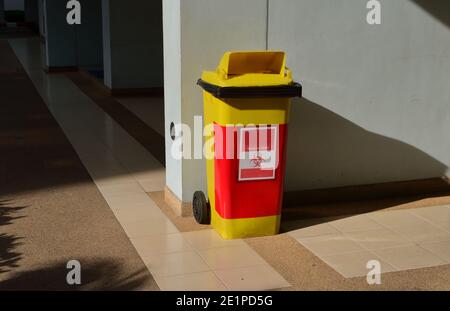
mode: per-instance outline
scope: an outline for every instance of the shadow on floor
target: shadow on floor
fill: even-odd
[[[1,232],[0,235],[0,274],[10,271],[10,270],[19,266],[18,263],[22,257],[20,253],[15,250],[21,244],[20,241],[22,238],[16,236]],[[26,207],[15,207],[11,206],[11,202],[3,200],[4,201],[0,201],[0,232],[2,227],[11,224],[15,220],[22,218],[13,215]]]
[[[282,213],[281,228],[280,232],[287,232],[308,227],[335,220],[372,212],[411,208],[417,208],[429,206],[450,205],[450,195],[433,197],[429,195],[413,196],[397,198],[389,198],[347,202],[323,204],[306,205],[295,207],[284,208]]]
[[[0,39],[0,103],[0,167],[0,195],[10,196],[18,193],[40,189],[47,189],[60,186],[88,183],[92,181],[89,175],[74,149],[43,100],[6,40]],[[148,172],[156,171],[154,163],[148,163],[138,160],[125,170],[112,170],[102,168],[114,166],[107,160],[99,156],[94,159],[98,173],[95,177],[99,179],[118,177],[122,174]],[[150,135],[142,121],[130,117],[131,113],[122,113],[139,135],[149,142],[143,145],[160,153],[159,160],[164,160],[164,139],[158,134]],[[109,133],[110,128],[105,125],[103,135],[115,137],[120,134]],[[98,119],[87,117],[84,122],[98,122]],[[48,84],[49,90],[58,89],[59,85]],[[66,106],[66,110],[60,113],[70,113],[70,106]],[[140,155],[126,155],[140,160]],[[127,109],[123,108],[115,113],[120,114]],[[73,120],[79,130],[79,120]],[[107,147],[99,141],[98,146]],[[72,124],[66,124],[68,128],[72,128]],[[75,140],[74,145],[80,145]],[[85,135],[90,136],[87,131]]]
[[[67,75],[75,85],[95,103],[101,108],[122,127],[126,130],[128,134],[134,138],[165,167],[165,141],[164,137],[146,123],[135,114],[128,109],[112,96],[103,90],[105,86],[101,86],[103,82],[99,82],[94,78],[90,77],[85,73],[76,73],[68,73]],[[162,97],[161,95],[156,95],[155,98]]]
[[[305,98],[294,101],[289,132],[289,136],[286,180],[289,187],[306,190],[286,192],[283,210],[283,223],[295,220],[329,217],[339,217],[381,210],[435,196],[450,195],[450,184],[443,178],[447,171],[447,166],[419,149],[404,142],[368,131],[331,111]]]
[[[87,259],[85,260],[80,260],[81,266],[81,285],[68,285],[66,281],[67,274],[70,270],[66,268],[67,262],[59,262],[36,269],[18,273],[13,275],[8,279],[0,282],[0,290],[64,290],[94,290],[125,291],[142,289],[151,277],[146,269],[125,273],[121,264],[115,263],[108,259]]]

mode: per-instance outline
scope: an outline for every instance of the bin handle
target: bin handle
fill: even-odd
[[[222,68],[220,68],[218,74],[219,72],[219,77],[220,75],[221,79],[226,80],[228,79],[228,75],[227,71]]]
[[[292,79],[292,72],[288,67],[284,67],[281,71],[280,74],[282,77],[286,77],[287,78]],[[228,79],[228,75],[227,71],[223,69],[219,69],[218,72],[219,75],[221,79],[226,80]]]

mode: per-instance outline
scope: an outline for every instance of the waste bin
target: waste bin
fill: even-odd
[[[287,130],[292,98],[301,97],[302,89],[300,84],[293,82],[291,72],[285,65],[285,52],[255,51],[257,52],[229,52],[225,53],[216,71],[203,73],[197,84],[203,88],[205,126],[210,125],[214,128],[204,138],[213,141],[214,156],[206,158],[208,196],[200,191],[195,192],[193,200],[193,209],[196,220],[202,224],[212,224],[222,237],[228,239],[272,235],[277,234],[279,229],[283,192]]]

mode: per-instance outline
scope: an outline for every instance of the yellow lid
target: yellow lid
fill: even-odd
[[[239,87],[262,86],[274,86],[289,85],[293,82],[291,72],[285,65],[286,61],[285,53],[277,51],[243,51],[239,52],[226,52],[223,56],[219,65],[215,71],[205,71],[202,76],[202,80],[208,83],[222,87]]]

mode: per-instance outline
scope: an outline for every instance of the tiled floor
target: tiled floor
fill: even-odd
[[[163,136],[165,135],[164,117],[164,102],[162,98],[158,97],[117,97],[116,100],[137,116],[148,125],[158,132],[159,134]]]
[[[346,278],[365,276],[369,271],[366,266],[369,260],[378,260],[381,264],[382,273],[422,268],[450,264],[450,206],[437,206],[414,209],[409,209],[381,212],[377,212],[334,220],[318,220],[312,225],[310,221],[297,224],[301,229],[291,231],[289,234],[300,243]]]
[[[196,232],[181,233],[161,211],[145,192],[162,191],[165,185],[165,171],[159,162],[133,138],[101,109],[86,96],[64,75],[46,75],[42,69],[39,39],[17,39],[9,42],[50,110],[60,125],[127,235],[162,290],[214,290],[221,289],[238,290],[243,289],[256,290],[280,288],[290,286],[285,280],[243,241],[223,241],[212,229]]]

